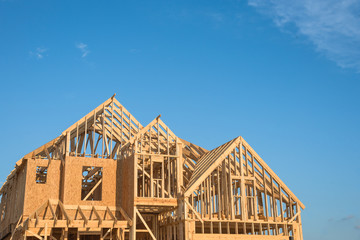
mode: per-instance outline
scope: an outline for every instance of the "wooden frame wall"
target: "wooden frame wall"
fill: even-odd
[[[253,240],[265,239],[284,240],[291,236],[296,240],[302,240],[301,210],[306,208],[242,137],[238,137],[210,151],[177,137],[162,120],[159,116],[146,126],[142,126],[113,96],[100,105],[66,130],[58,137],[26,155],[18,162],[0,191],[2,197],[0,205],[0,239],[28,239],[51,240],[69,239],[87,234],[97,234],[101,240],[144,239],[213,239],[217,238]],[[102,169],[101,178],[93,180],[94,190],[101,183],[102,200],[87,201],[87,197],[81,200],[81,184],[85,176],[81,174],[84,166]],[[46,183],[36,184],[36,167],[47,168]],[[90,189],[87,195],[92,194]]]
[[[204,156],[204,163],[201,170],[195,173],[189,187],[185,193],[185,203],[190,207],[186,214],[187,218],[196,220],[196,233],[216,233],[237,234],[276,235],[295,236],[294,224],[301,225],[300,210],[304,207],[287,187],[246,142],[240,137],[223,145]],[[300,237],[302,234],[296,226],[296,234]]]

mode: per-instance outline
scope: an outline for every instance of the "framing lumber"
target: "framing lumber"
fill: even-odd
[[[178,136],[165,124],[160,115],[146,125],[142,125],[129,111],[116,100],[114,95],[63,131],[59,136],[30,152],[17,161],[15,166],[0,189],[0,240],[57,240],[64,239],[91,240],[95,238],[102,240],[129,240],[144,239],[163,240],[167,239],[180,240],[222,239],[245,240],[282,240],[286,239],[303,240],[301,212],[306,207],[289,188],[242,137],[237,137],[209,151]]]

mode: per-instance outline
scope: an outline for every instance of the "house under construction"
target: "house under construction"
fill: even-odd
[[[305,207],[286,185],[242,137],[238,137],[210,151],[177,137],[163,121],[158,117],[146,126],[138,122],[113,96],[67,129],[58,137],[26,155],[18,161],[0,190],[1,199],[0,210],[0,239],[49,240],[122,240],[126,239],[213,240],[223,239],[246,240],[303,240],[302,234],[301,211]]]

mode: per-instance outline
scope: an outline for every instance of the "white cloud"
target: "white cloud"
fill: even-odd
[[[88,48],[87,44],[81,43],[80,43],[75,46],[79,49],[80,49],[81,53],[82,51],[82,56],[80,57],[85,58],[90,52],[88,49]]]
[[[266,14],[272,18],[276,25],[282,29],[293,31],[291,27],[295,26],[296,32],[307,37],[314,45],[317,51],[323,54],[331,60],[337,63],[340,67],[347,68],[353,68],[360,72],[360,2],[357,0],[295,0],[291,1],[283,0],[248,0],[248,4],[256,8],[261,12]]]
[[[29,52],[31,56],[35,56],[37,59],[41,59],[45,56],[45,52],[48,50],[46,48],[38,47],[35,51],[31,51]]]

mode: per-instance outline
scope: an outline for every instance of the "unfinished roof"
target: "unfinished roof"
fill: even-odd
[[[24,159],[40,157],[43,158],[52,159],[63,146],[67,133],[70,139],[80,139],[72,142],[70,151],[73,155],[80,156],[95,156],[105,158],[116,158],[123,147],[127,146],[130,142],[133,143],[135,139],[143,135],[150,136],[149,134],[155,134],[166,138],[168,137],[175,141],[177,137],[165,124],[160,118],[161,114],[145,127],[116,99],[115,95],[108,99],[65,130],[57,137],[27,154],[15,163],[15,169],[8,175],[7,180],[11,179],[14,175]],[[185,177],[186,185],[193,171],[198,160],[207,150],[185,140],[178,140],[184,142],[184,150],[183,152]],[[8,181],[5,182],[0,189],[1,194]]]
[[[267,177],[261,173],[263,171],[269,174],[285,191],[287,193],[291,195],[291,198],[297,201],[303,209],[305,208],[304,204],[297,198],[285,184],[270,168],[254,150],[246,142],[243,138],[239,136],[228,142],[208,152],[201,157],[198,162],[187,187],[185,193],[185,197],[192,193],[193,190],[197,188],[200,183],[209,176],[210,173],[214,171],[217,167],[221,166],[221,163],[227,159],[231,158],[235,161],[239,163],[239,155],[245,160],[245,164],[238,168],[233,168],[233,171],[241,171],[248,163],[246,155],[252,155],[251,157],[253,160],[252,166],[253,170],[259,178]]]
[[[232,140],[208,152],[201,157],[193,173],[189,183],[185,194],[191,191],[194,186],[196,187],[198,182],[202,179],[202,176],[206,176],[216,168],[225,157],[225,156],[229,154],[228,151],[232,149],[231,147],[233,144],[238,138],[236,138]]]
[[[261,240],[265,239],[282,240],[286,239],[303,240],[302,233],[301,212],[305,207],[284,183],[260,157],[242,137],[238,137],[210,151],[178,137],[158,116],[147,125],[142,125],[113,96],[76,122],[56,138],[24,156],[17,164],[0,190],[0,240],[22,240],[45,239],[60,240],[74,237],[85,240],[87,235],[97,233],[103,240],[120,239],[177,239],[181,240],[198,239],[232,239]]]

